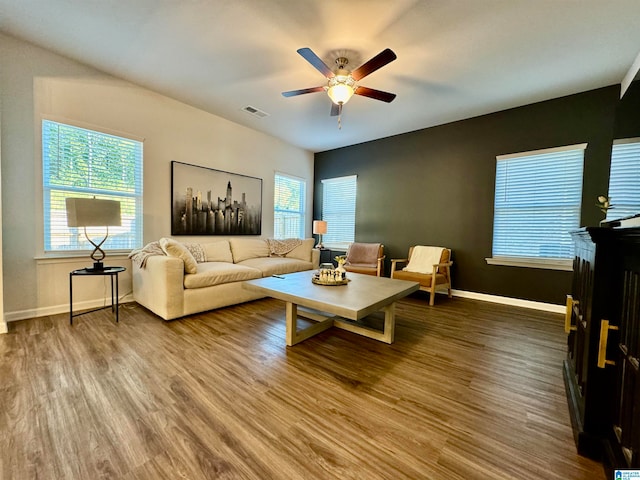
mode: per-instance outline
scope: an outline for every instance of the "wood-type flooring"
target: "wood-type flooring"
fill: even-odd
[[[122,305],[118,325],[108,309],[77,317],[71,327],[66,314],[9,323],[9,334],[0,335],[0,479],[118,479],[439,479],[605,480],[601,464],[576,455],[560,367],[567,348],[561,315],[439,295],[433,308],[421,292],[397,303],[395,344],[389,345],[333,328],[293,347],[285,347],[284,302],[266,299],[166,322],[134,303]]]

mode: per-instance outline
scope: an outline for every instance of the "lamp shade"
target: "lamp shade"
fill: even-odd
[[[314,220],[313,223],[313,234],[326,234],[327,232],[327,223],[326,221],[318,220]]]
[[[116,226],[121,226],[121,221],[120,202],[112,200],[108,200],[91,198],[66,198],[67,224],[68,227]]]

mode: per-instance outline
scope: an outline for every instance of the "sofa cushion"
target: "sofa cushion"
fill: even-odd
[[[311,261],[305,261],[293,258],[279,257],[271,257],[267,258],[255,258],[242,261],[239,265],[253,268],[262,272],[262,276],[270,276],[309,270],[313,268]]]
[[[217,241],[205,243],[201,244],[205,253],[206,261],[209,262],[226,262],[233,263],[233,257],[231,252],[230,245],[228,240],[220,240],[222,241]]]
[[[231,248],[234,263],[238,263],[251,258],[269,257],[269,249],[267,243],[264,239],[244,238],[233,238],[229,240]]]
[[[162,249],[168,256],[179,258],[183,260],[185,273],[196,273],[197,269],[197,263],[193,256],[187,248],[179,242],[172,239],[164,237],[159,242]]]
[[[302,240],[302,244],[296,247],[285,255],[286,258],[290,258],[302,260],[308,262],[312,262],[312,251],[315,241],[313,238],[310,238]]]
[[[259,278],[262,276],[261,271],[248,266],[238,265],[227,262],[206,262],[197,265],[197,272],[192,274],[186,274],[184,277],[184,287],[188,289],[195,288],[200,288],[222,284]]]

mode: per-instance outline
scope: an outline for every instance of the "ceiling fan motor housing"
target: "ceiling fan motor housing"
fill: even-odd
[[[338,57],[335,61],[336,65],[338,66],[338,70],[345,70],[345,68],[348,63],[348,59],[345,57]]]

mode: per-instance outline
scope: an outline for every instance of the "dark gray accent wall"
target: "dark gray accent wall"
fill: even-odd
[[[389,272],[389,259],[405,257],[409,246],[416,244],[448,246],[453,249],[453,287],[460,290],[561,304],[571,287],[571,272],[487,265],[485,258],[491,256],[496,155],[506,154],[581,143],[586,143],[581,225],[595,226],[604,217],[595,205],[596,196],[607,192],[609,166],[619,86],[612,86],[370,142],[315,154],[315,183],[314,218],[320,218],[322,210],[322,179],[357,174],[356,241],[384,243],[387,256],[386,272]]]
[[[640,137],[640,80],[634,80],[625,93],[618,105],[616,114],[615,131],[614,138],[619,139]]]

